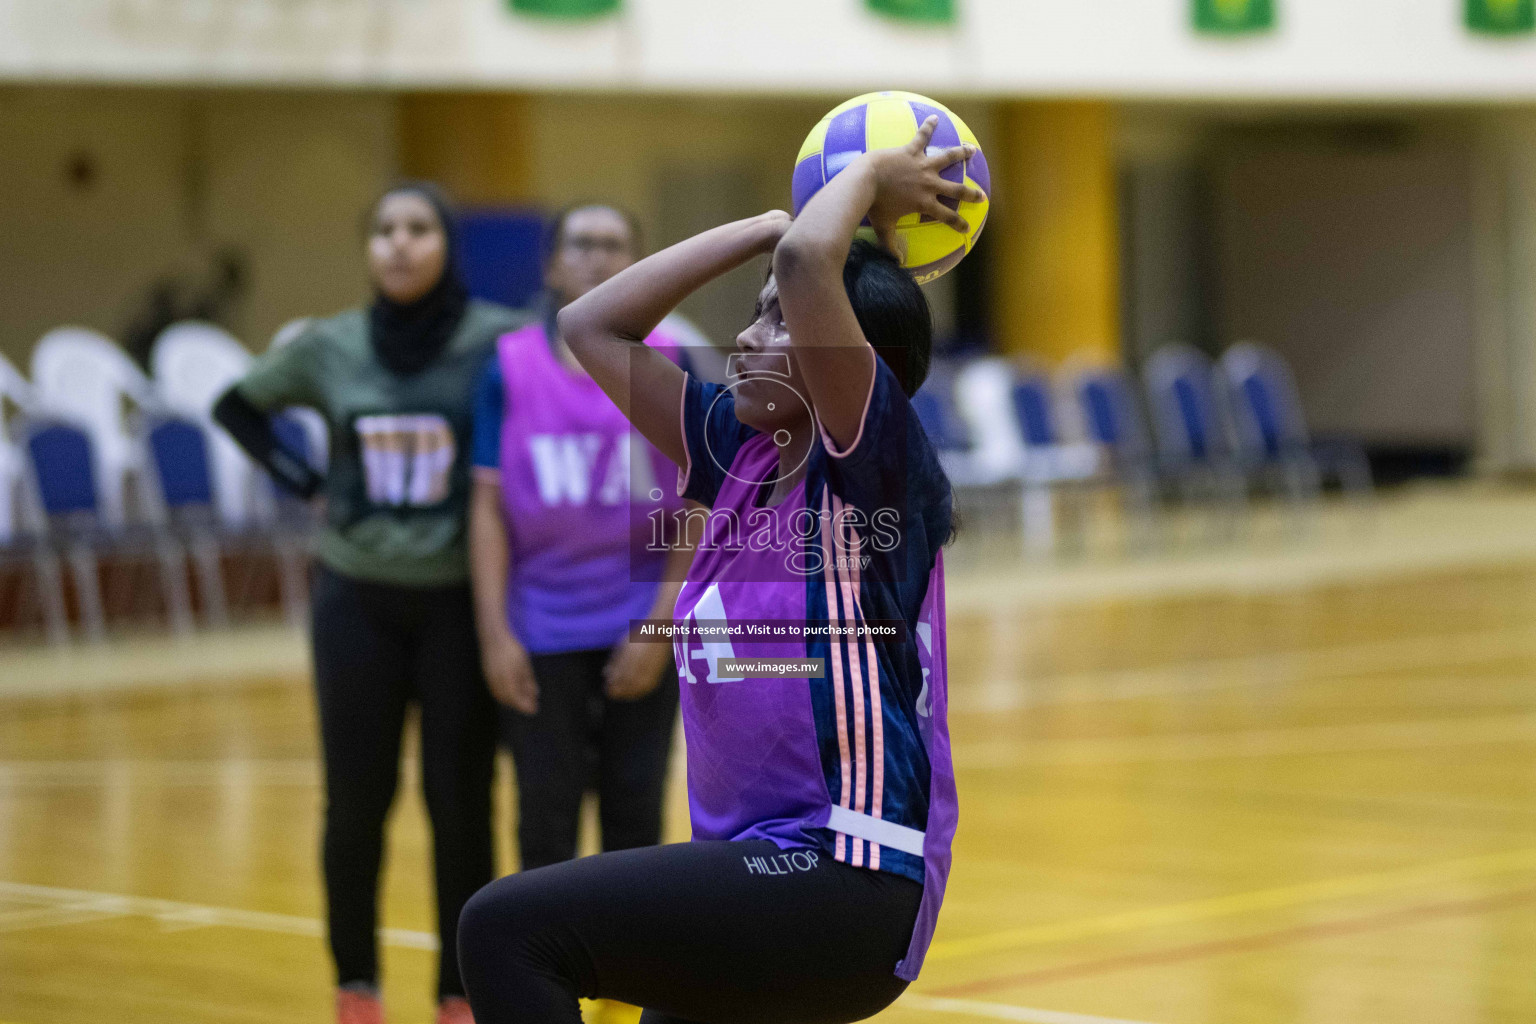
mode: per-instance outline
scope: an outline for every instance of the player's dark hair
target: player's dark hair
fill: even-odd
[[[845,289],[864,337],[897,376],[906,395],[911,398],[928,378],[932,360],[932,318],[925,294],[909,273],[890,252],[863,239],[855,239],[842,272]],[[947,545],[955,539],[960,526],[958,513],[951,508],[948,530],[941,543]]]
[[[928,377],[932,358],[932,321],[930,309],[921,288],[890,252],[863,239],[857,239],[853,243],[843,270],[844,285],[864,337],[896,374],[909,399]]]
[[[633,255],[638,259],[644,253],[641,226],[635,214],[626,208],[612,203],[584,201],[565,206],[556,212],[546,224],[543,239],[542,263],[547,268],[560,250],[569,218],[577,212],[594,209],[608,210],[617,214],[625,221],[630,237]]]

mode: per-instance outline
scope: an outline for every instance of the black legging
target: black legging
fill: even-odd
[[[477,1024],[580,1024],[578,997],[616,999],[647,1008],[641,1024],[844,1024],[878,1013],[904,991],[907,983],[892,973],[908,947],[923,887],[900,876],[848,866],[814,851],[781,852],[768,841],[682,843],[599,855],[501,878],[479,892],[466,907],[460,922],[460,960]]]
[[[678,704],[678,685],[675,667],[668,665],[656,690],[638,701],[618,701],[603,696],[603,670],[611,651],[604,649],[532,656],[531,664],[539,689],[539,714],[529,717],[507,707],[501,710],[503,733],[515,759],[518,795],[518,837],[523,870],[571,860],[577,853],[580,805],[583,793],[594,785],[598,792],[602,850],[610,851],[655,845],[661,841],[663,803],[668,761]]]
[[[463,994],[456,953],[456,924],[463,904],[495,874],[491,822],[491,798],[495,744],[495,706],[481,672],[469,587],[410,588],[365,583],[317,566],[313,608],[313,651],[326,781],[323,863],[327,891],[329,936],[339,984],[377,984],[378,889],[386,819],[396,791],[402,733],[409,702],[420,707],[422,783],[433,830],[438,928],[442,942],[438,996]]]

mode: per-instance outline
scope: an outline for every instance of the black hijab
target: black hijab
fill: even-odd
[[[445,257],[442,275],[429,291],[413,302],[401,304],[376,291],[369,313],[370,340],[375,355],[386,368],[397,375],[412,375],[421,372],[435,362],[447,347],[464,315],[469,297],[457,267],[457,222],[450,202],[440,188],[430,182],[408,182],[389,189],[372,208],[368,231],[373,231],[372,219],[386,197],[404,193],[420,196],[433,207],[445,235]]]

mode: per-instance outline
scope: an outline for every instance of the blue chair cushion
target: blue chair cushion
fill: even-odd
[[[161,484],[164,502],[169,509],[195,505],[211,505],[213,501],[213,487],[206,440],[202,430],[195,424],[179,419],[166,419],[154,426],[149,433],[150,448]]]
[[[302,422],[295,416],[279,413],[271,416],[270,422],[279,443],[290,452],[302,456],[307,463],[313,465],[309,436]]]
[[[1113,385],[1108,379],[1096,378],[1085,381],[1081,387],[1081,395],[1087,415],[1088,426],[1094,441],[1112,448],[1118,448],[1125,439],[1125,433],[1117,411],[1117,404]]]
[[[1015,383],[1012,392],[1014,410],[1026,443],[1033,445],[1053,445],[1057,440],[1051,418],[1048,386],[1042,379],[1032,378]]]
[[[1190,455],[1194,460],[1205,460],[1211,454],[1210,439],[1210,426],[1207,407],[1195,382],[1186,377],[1179,377],[1173,383],[1174,394],[1184,426]]]
[[[1255,418],[1266,457],[1273,459],[1280,455],[1283,441],[1281,423],[1274,392],[1269,383],[1257,375],[1246,378],[1242,383],[1244,392]]]
[[[941,450],[965,450],[969,444],[966,430],[952,406],[938,393],[926,387],[914,394],[911,401],[913,408],[934,446]]]
[[[52,423],[30,432],[26,444],[38,484],[42,503],[47,514],[54,515],[97,511],[97,489],[94,473],[92,446],[88,433],[80,429],[63,423]]]

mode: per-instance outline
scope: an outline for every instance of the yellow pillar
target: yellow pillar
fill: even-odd
[[[1117,210],[1112,138],[1112,110],[1108,104],[1093,102],[1011,102],[1000,105],[997,138],[990,141],[988,155],[997,190],[989,232],[993,234],[993,327],[1003,352],[1033,356],[1051,366],[1071,354],[1108,364],[1120,360],[1119,264]]]
[[[494,206],[533,202],[530,130],[529,97],[516,94],[478,93],[421,93],[402,96],[399,106],[400,169],[409,177],[433,180],[445,185],[455,198],[466,205]]]

